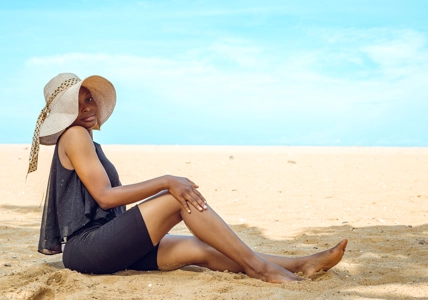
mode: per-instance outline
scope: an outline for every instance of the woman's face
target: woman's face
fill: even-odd
[[[75,125],[81,126],[89,130],[93,128],[97,125],[97,115],[98,109],[97,105],[88,89],[81,87],[79,91],[79,113],[75,121],[70,126],[77,126]]]

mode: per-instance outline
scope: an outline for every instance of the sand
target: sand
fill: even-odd
[[[261,252],[295,257],[311,254],[331,247],[346,236],[350,241],[343,260],[330,271],[318,274],[309,281],[286,284],[268,284],[241,274],[217,272],[194,266],[170,272],[147,272],[125,271],[110,275],[85,275],[63,268],[60,255],[48,256],[37,253],[37,247],[41,210],[53,148],[42,146],[38,171],[25,179],[28,161],[29,145],[0,145],[0,299],[261,299],[428,299],[428,148],[244,147],[164,146],[131,146],[107,145],[102,148],[118,169],[123,185],[166,174],[185,176],[195,181],[211,205],[250,247]],[[182,222],[171,233],[190,234]]]

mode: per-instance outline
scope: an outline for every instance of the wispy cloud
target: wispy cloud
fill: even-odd
[[[18,112],[22,119],[19,126],[33,128],[33,117],[38,114],[43,104],[42,88],[49,79],[61,72],[74,72],[82,77],[97,74],[107,77],[117,87],[119,104],[112,119],[130,122],[129,139],[136,135],[131,128],[140,128],[146,120],[155,125],[152,142],[166,133],[165,142],[175,142],[186,136],[182,128],[192,129],[188,136],[198,136],[203,140],[209,133],[218,136],[213,139],[234,143],[236,136],[251,142],[276,141],[280,143],[346,143],[375,144],[375,140],[385,144],[395,140],[417,144],[428,129],[424,114],[428,109],[428,91],[425,86],[428,81],[428,40],[425,1],[409,3],[397,0],[361,1],[342,3],[335,1],[290,1],[274,0],[261,4],[258,0],[216,1],[118,1],[78,0],[72,3],[60,2],[53,6],[49,1],[11,2],[0,9],[3,40],[7,41],[0,50],[2,70],[0,77],[0,111],[3,127],[16,121],[13,112]],[[157,123],[160,112],[165,122]],[[9,131],[12,137],[20,135]]]
[[[201,103],[220,105],[224,104],[241,106],[250,103],[260,110],[260,100],[273,111],[279,107],[283,108],[304,105],[309,102],[332,107],[349,103],[369,103],[375,100],[379,102],[397,101],[397,95],[413,95],[412,90],[425,85],[428,74],[428,54],[425,36],[417,32],[407,31],[390,32],[386,33],[382,30],[368,32],[352,30],[339,31],[334,29],[330,34],[324,32],[332,45],[312,50],[298,51],[286,56],[268,57],[269,51],[249,41],[229,40],[217,41],[208,47],[190,50],[175,58],[134,56],[103,53],[70,53],[46,57],[35,57],[28,60],[27,65],[28,69],[39,70],[42,65],[46,73],[54,74],[62,70],[74,70],[83,74],[101,73],[122,85],[136,89],[148,90],[161,96],[169,101],[177,101],[181,103]],[[385,34],[395,35],[394,39],[382,39]],[[366,76],[355,76],[362,68]]]
[[[428,47],[426,34],[418,31],[407,29],[375,28],[365,30],[351,28],[347,29],[333,29],[313,30],[312,35],[318,35],[325,41],[324,48],[330,52],[322,54],[327,56],[327,62],[332,62],[334,57],[340,63],[349,63],[364,67],[372,72],[366,73],[368,77],[374,77],[379,76],[383,80],[391,79],[392,80],[404,76],[410,76],[412,72],[426,69],[428,62]],[[347,73],[352,75],[352,72]]]
[[[94,74],[99,74],[108,78],[127,96],[121,103],[134,108],[155,105],[167,107],[171,106],[207,118],[216,118],[208,115],[221,115],[226,125],[232,122],[258,120],[262,127],[271,124],[299,124],[301,131],[295,134],[277,135],[269,138],[269,143],[304,144],[340,144],[347,141],[343,138],[349,130],[370,130],[368,124],[388,124],[388,119],[395,118],[405,109],[412,112],[411,106],[419,107],[427,98],[428,92],[425,88],[428,77],[428,53],[425,34],[410,30],[372,29],[368,30],[323,28],[325,29],[312,29],[306,32],[319,47],[291,47],[282,51],[273,49],[254,39],[224,38],[216,40],[203,47],[191,47],[173,56],[150,56],[127,54],[78,52],[32,57],[26,61],[24,77],[35,77],[48,79],[60,72],[71,71],[82,77]],[[360,144],[368,143],[368,138],[360,132]],[[316,130],[305,128],[306,124],[313,126],[323,126]],[[384,144],[393,143],[389,138],[379,141]],[[409,142],[415,139],[401,137],[400,140]]]

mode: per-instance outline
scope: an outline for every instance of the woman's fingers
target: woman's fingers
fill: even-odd
[[[180,202],[185,209],[190,215],[191,212],[190,207],[187,201],[185,200],[181,200]]]
[[[182,177],[172,177],[177,180],[171,182],[174,184],[171,184],[169,190],[174,196],[182,205],[188,213],[191,213],[190,206],[191,205],[201,212],[205,209],[207,209],[207,201],[197,189],[199,186],[192,181],[186,178]]]
[[[196,194],[197,198],[202,199],[203,203],[206,204],[207,202],[205,198],[204,199],[203,195],[196,189],[200,187],[195,183],[192,180],[188,179],[191,184],[192,184],[195,189],[192,191]]]
[[[202,199],[192,191],[191,191],[185,196],[187,196],[186,199],[189,203],[197,209],[197,210],[202,211],[207,208],[206,207],[206,206],[203,200],[204,199]]]
[[[191,180],[190,179],[186,179],[196,188],[199,188],[199,186]]]
[[[197,210],[201,212],[205,209],[207,209],[207,207],[203,197],[197,196],[199,195],[194,192],[197,190],[187,189],[188,190],[177,199],[182,203],[188,213],[191,213],[189,204],[196,208]]]
[[[201,200],[202,198],[203,204],[208,204],[207,203],[207,202],[205,198],[203,196],[199,191],[195,189],[194,192]],[[204,208],[206,208],[206,205],[205,206]]]

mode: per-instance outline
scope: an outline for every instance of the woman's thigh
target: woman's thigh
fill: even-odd
[[[157,261],[160,270],[173,270],[190,264],[203,265],[208,257],[210,250],[214,250],[209,246],[193,236],[173,235],[168,234],[160,241],[159,246]]]
[[[180,222],[182,221],[181,212],[182,206],[169,192],[165,191],[154,196],[138,205],[142,216],[143,216],[145,223],[153,244],[157,245],[171,229]]]
[[[87,229],[77,235],[72,237],[66,244],[63,256],[64,267],[84,273],[112,273],[126,269],[136,262],[140,260],[147,254],[153,250],[157,250],[151,240],[143,218],[137,205],[101,227]]]
[[[157,259],[159,270],[170,270],[179,268],[188,265],[196,265],[208,268],[212,270],[221,271],[227,270],[233,272],[243,272],[243,268],[220,252],[193,236],[166,235],[159,244],[158,257]]]

